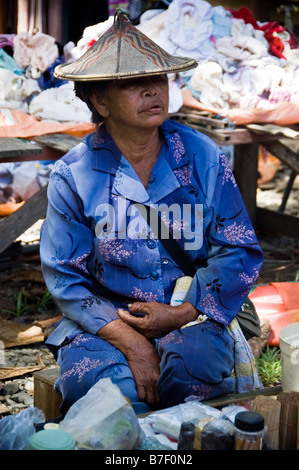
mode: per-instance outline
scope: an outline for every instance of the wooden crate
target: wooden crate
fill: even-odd
[[[61,395],[54,389],[54,384],[59,375],[60,371],[59,367],[41,371],[34,373],[34,406],[40,409],[44,412],[47,421],[60,417],[60,412],[59,408],[62,401]],[[282,391],[282,387],[280,385],[275,387],[265,387],[264,389],[251,391],[246,393],[225,395],[212,400],[204,401],[202,403],[213,407],[220,408],[231,405],[253,400],[257,396],[261,395],[266,396],[274,396],[278,394]],[[152,412],[139,415],[140,418],[146,416]]]
[[[60,412],[59,408],[62,401],[61,395],[54,389],[54,384],[56,380],[59,376],[60,371],[59,367],[57,367],[36,372],[33,374],[34,380],[34,406],[43,411],[47,422],[48,421],[59,417],[61,413]]]

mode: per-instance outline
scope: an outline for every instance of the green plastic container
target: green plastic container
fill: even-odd
[[[29,450],[73,450],[75,449],[75,441],[73,437],[67,433],[61,430],[57,429],[45,429],[32,435],[29,441]]]

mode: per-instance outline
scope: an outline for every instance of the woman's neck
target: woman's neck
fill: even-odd
[[[125,135],[118,131],[115,132],[106,125],[107,130],[120,151],[131,164],[144,186],[147,187],[151,174],[152,169],[159,155],[161,147],[161,142],[162,142],[158,128],[135,133],[131,131],[130,135]]]

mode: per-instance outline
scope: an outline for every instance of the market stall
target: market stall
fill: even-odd
[[[233,156],[231,160],[237,181],[253,223],[256,224],[256,187],[259,143],[279,140],[285,137],[296,142],[299,111],[299,92],[298,87],[299,61],[298,46],[295,34],[288,28],[275,21],[259,22],[245,6],[238,10],[216,6],[202,0],[187,2],[175,0],[160,9],[151,7],[141,15],[138,28],[171,54],[190,56],[199,62],[197,68],[180,74],[169,76],[170,90],[170,116],[206,133]],[[111,4],[109,19],[85,28],[77,44],[69,42],[61,49],[53,37],[39,31],[5,35],[1,35],[1,54],[0,85],[2,89],[0,105],[0,137],[8,137],[32,139],[36,136],[61,132],[81,137],[93,130],[90,121],[90,113],[85,104],[75,97],[71,83],[56,79],[54,75],[55,66],[63,62],[70,62],[81,56],[113,23],[112,9],[117,6]],[[275,147],[276,156],[288,164],[298,154],[293,145],[289,156],[285,158],[286,148],[290,148],[284,140],[284,152]],[[1,202],[7,202],[4,185],[0,178]],[[2,163],[1,174],[7,175],[7,163]],[[10,163],[9,170],[13,179],[13,170]],[[216,126],[211,126],[210,117]],[[222,132],[223,124],[227,129]],[[266,128],[270,124],[275,127]],[[294,220],[295,231],[297,226]]]
[[[245,9],[238,11],[212,6],[208,1],[172,0],[166,10],[147,10],[141,17],[139,28],[172,54],[190,56],[198,61],[198,67],[190,72],[169,76],[170,94],[169,114],[171,119],[185,123],[209,136],[226,151],[231,153],[231,164],[248,211],[255,226],[274,227],[274,223],[256,208],[258,148],[261,143],[298,174],[299,89],[298,84],[299,64],[298,45],[292,32],[277,23],[260,23]],[[114,19],[112,15],[107,20],[86,28],[77,44],[66,44],[61,52],[52,36],[37,32],[2,36],[2,93],[0,107],[0,137],[2,144],[2,162],[0,158],[0,202],[22,204],[0,223],[1,240],[0,253],[6,248],[27,228],[45,214],[47,180],[54,161],[74,146],[85,135],[94,131],[88,108],[77,98],[70,83],[58,80],[53,73],[56,65],[78,59],[111,25]],[[254,411],[263,412],[272,405],[272,398],[283,407],[293,398],[293,394],[280,394],[282,388],[260,391],[249,395],[222,397],[220,401],[200,404],[196,399],[171,410],[162,410],[144,417],[133,416],[124,397],[118,396],[120,407],[126,407],[123,420],[107,433],[106,425],[95,423],[104,433],[108,445],[130,446],[124,448],[200,450],[203,444],[203,429],[208,422],[221,419],[227,424],[230,419],[224,414],[226,405],[238,405],[236,411]],[[51,369],[51,374],[36,374],[35,404],[39,409],[50,411],[52,415],[41,418],[49,419],[57,417],[60,398],[53,389],[57,370]],[[99,409],[91,409],[91,415],[101,418],[107,410],[107,423],[113,427],[114,421],[110,419],[111,398],[104,395],[103,400],[91,400],[95,404],[101,401]],[[286,419],[292,420],[292,449],[296,446],[297,432],[294,428],[293,414],[275,416],[275,431],[280,425],[285,433]],[[22,178],[22,170],[30,182],[27,195],[17,192],[16,178]],[[186,442],[183,423],[188,422],[189,411],[193,413],[192,442]],[[283,220],[277,228],[282,231],[286,228],[291,233],[298,233],[298,219],[286,226]],[[98,448],[90,441],[82,442],[79,435],[76,439],[78,448]],[[232,450],[237,444],[235,430],[226,434]],[[288,448],[283,439],[278,443],[276,434],[274,448]],[[253,402],[257,396],[272,396],[268,402]],[[258,437],[254,450],[263,449],[264,439]],[[219,438],[219,427],[212,437],[215,446],[220,444]],[[138,438],[128,444],[129,432],[138,433]],[[66,420],[64,429],[72,434],[72,424]],[[239,449],[245,450],[245,442],[241,440]],[[121,442],[112,441],[117,434]],[[295,396],[298,411],[298,392]],[[44,394],[44,383],[49,390]],[[75,417],[79,414],[76,406]]]

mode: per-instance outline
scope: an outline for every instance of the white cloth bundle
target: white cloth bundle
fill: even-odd
[[[14,37],[14,59],[19,66],[25,69],[30,66],[30,69],[32,78],[37,78],[52,65],[59,55],[58,47],[54,38],[48,35],[41,33],[32,34],[28,33],[20,33]]]

